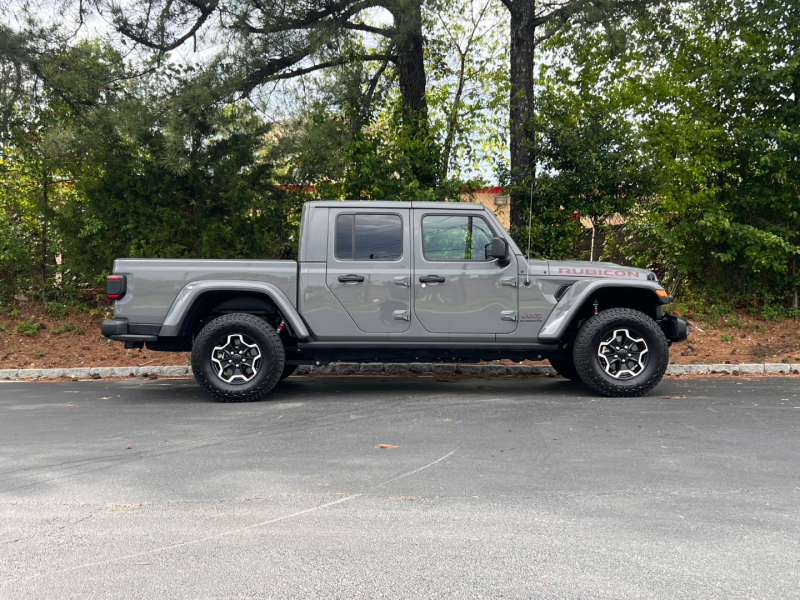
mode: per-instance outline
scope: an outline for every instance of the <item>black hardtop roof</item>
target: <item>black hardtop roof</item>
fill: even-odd
[[[485,208],[482,204],[461,202],[405,201],[369,200],[325,200],[321,201],[310,201],[305,204],[312,207],[343,208],[398,209],[437,209],[460,210],[484,210]]]

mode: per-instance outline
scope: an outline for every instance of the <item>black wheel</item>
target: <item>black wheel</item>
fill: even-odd
[[[643,313],[628,308],[616,308],[603,311],[589,319],[580,330],[575,341],[573,356],[576,369],[582,381],[601,395],[633,397],[644,395],[659,383],[666,371],[668,360],[668,344],[664,333],[655,321]]]
[[[563,358],[559,359],[553,358],[548,358],[549,362],[558,374],[565,378],[575,382],[580,382],[582,381],[572,358]]]
[[[284,365],[282,372],[280,376],[279,380],[282,381],[287,378],[294,373],[297,369],[299,365]]]
[[[284,368],[284,348],[276,331],[265,321],[253,315],[245,314],[228,314],[215,319],[206,325],[195,339],[192,355],[192,366],[195,377],[199,384],[216,399],[223,402],[244,402],[258,400],[268,393],[278,382]]]

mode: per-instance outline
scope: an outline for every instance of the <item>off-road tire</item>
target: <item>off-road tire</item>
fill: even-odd
[[[195,378],[202,387],[217,400],[223,402],[247,402],[262,399],[278,382],[284,369],[285,352],[277,332],[265,321],[253,315],[241,313],[235,313],[219,317],[208,323],[196,337],[192,353],[192,366]],[[212,356],[214,349],[226,344],[231,336],[242,335],[257,346],[261,358],[256,371],[251,380],[231,382],[224,381],[217,373],[212,362]]]
[[[291,365],[285,364],[279,379],[279,381],[283,381],[291,375],[297,370],[299,365]]]
[[[666,371],[669,355],[667,340],[662,330],[654,320],[641,312],[626,308],[612,308],[593,316],[581,327],[575,341],[573,355],[575,367],[582,381],[592,389],[602,395],[612,397],[636,397],[644,395],[658,384]],[[647,355],[644,368],[633,376],[623,379],[613,377],[604,367],[598,354],[601,346],[615,331],[622,329],[628,330],[631,337],[643,340],[647,348]]]
[[[553,368],[559,375],[574,382],[580,382],[582,381],[572,358],[549,358],[548,360]]]

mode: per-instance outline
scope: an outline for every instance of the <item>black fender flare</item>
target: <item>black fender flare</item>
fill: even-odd
[[[303,341],[311,338],[307,327],[294,306],[282,291],[276,286],[266,282],[234,280],[223,281],[203,281],[189,283],[179,292],[169,310],[159,333],[159,337],[171,337],[178,336],[182,328],[186,317],[197,299],[206,292],[217,291],[234,292],[249,292],[264,295],[274,303],[291,328],[295,336]]]
[[[616,282],[612,280],[589,279],[575,282],[558,302],[543,325],[538,336],[541,341],[555,341],[560,340],[573,318],[587,299],[598,290],[614,288],[622,291],[633,288],[650,291],[653,297],[653,305],[658,306],[669,302],[670,298],[657,295],[656,290],[664,289],[657,282],[643,281],[634,281]]]

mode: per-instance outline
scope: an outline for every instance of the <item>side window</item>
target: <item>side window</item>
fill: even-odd
[[[491,243],[494,234],[486,222],[480,217],[474,216],[436,215],[424,217],[422,221],[423,241],[423,250],[425,258],[429,260],[486,260],[487,244]]]
[[[402,220],[398,215],[382,214],[341,214],[336,219],[335,252],[336,258],[342,260],[399,260],[402,256]]]

